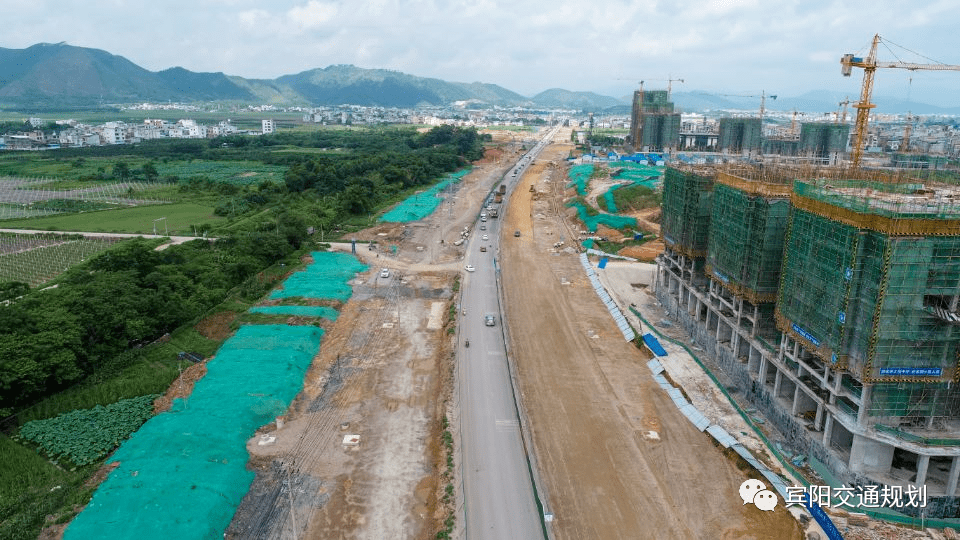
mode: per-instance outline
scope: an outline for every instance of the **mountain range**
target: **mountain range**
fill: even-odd
[[[153,73],[120,56],[102,50],[59,44],[36,44],[25,49],[0,49],[0,105],[21,110],[34,110],[95,107],[110,104],[171,101],[191,103],[207,101],[234,102],[283,106],[328,106],[345,104],[407,108],[425,105],[442,106],[462,101],[484,106],[574,109],[584,111],[630,114],[630,96],[616,98],[591,92],[577,92],[554,88],[528,98],[498,85],[478,82],[466,83],[419,77],[392,70],[358,68],[350,65],[334,65],[270,79],[250,79],[218,73],[197,73],[178,66]],[[673,101],[684,111],[724,110],[737,109],[748,111],[759,109],[759,99],[726,96],[701,92],[673,92]],[[835,112],[844,96],[820,90],[791,98],[768,99],[766,105],[770,110]],[[877,97],[877,112],[912,112],[916,114],[960,114],[960,108],[946,108]]]

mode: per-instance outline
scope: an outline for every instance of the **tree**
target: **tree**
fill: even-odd
[[[113,165],[113,176],[122,180],[126,180],[131,176],[131,172],[130,168],[128,164],[124,162],[119,162]]]
[[[159,177],[159,174],[156,168],[152,162],[148,162],[141,167],[141,171],[147,181],[152,182],[156,181]]]

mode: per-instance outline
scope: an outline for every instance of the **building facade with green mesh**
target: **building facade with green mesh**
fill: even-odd
[[[832,368],[846,371],[862,383],[877,383],[869,407],[874,416],[902,421],[904,416],[960,418],[960,393],[939,383],[957,382],[960,353],[960,317],[957,313],[960,296],[960,207],[918,185],[897,185],[833,180],[796,183],[777,306],[778,326]]]
[[[752,182],[720,173],[713,194],[706,269],[711,278],[717,280],[734,293],[742,296],[752,303],[773,302],[776,298],[779,282],[784,240],[789,213],[789,187]]]
[[[664,174],[661,229],[666,245],[679,253],[692,257],[704,257],[707,253],[715,174],[711,169],[697,170],[668,167]]]
[[[728,117],[720,119],[719,124],[718,147],[719,151],[738,154],[759,152],[762,148],[762,124],[760,118],[737,118]]]
[[[711,174],[668,168],[665,174],[662,225],[666,248],[659,260],[654,291],[667,312],[732,380],[744,399],[778,429],[790,454],[814,457],[841,485],[924,486],[931,500],[922,513],[927,517],[960,519],[960,207],[960,188],[876,174],[878,180],[846,180],[842,170],[804,171],[757,167],[752,171],[728,169]],[[706,263],[698,267],[697,256],[697,232],[707,231]],[[903,521],[922,517],[918,508],[898,508]],[[776,291],[775,302],[760,302],[772,289]],[[709,200],[709,216],[697,211]]]
[[[637,150],[660,151],[671,148],[675,148],[679,145],[680,137],[681,117],[670,100],[669,92],[665,90],[656,90],[652,91],[634,91],[631,124],[631,142]]]

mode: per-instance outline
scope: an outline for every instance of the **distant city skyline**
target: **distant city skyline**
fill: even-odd
[[[946,0],[909,8],[892,0],[840,2],[787,0],[775,3],[715,1],[668,5],[654,0],[582,2],[517,0],[508,4],[494,0],[444,1],[361,0],[357,1],[281,0],[267,4],[250,0],[170,0],[162,3],[116,0],[100,3],[40,0],[30,3],[0,4],[0,17],[6,22],[0,48],[24,48],[40,42],[69,44],[106,50],[153,71],[179,66],[189,70],[268,79],[335,64],[388,69],[451,81],[492,83],[528,96],[553,88],[594,92],[619,98],[629,95],[643,79],[647,88],[666,88],[668,77],[686,81],[673,83],[675,91],[700,90],[717,93],[798,95],[820,89],[859,97],[863,72],[855,68],[852,77],[841,77],[839,59],[843,53],[864,53],[875,33],[910,50],[881,47],[880,59],[960,64],[960,39],[955,29],[960,19],[960,4]],[[874,95],[947,107],[960,107],[960,72],[878,70]]]

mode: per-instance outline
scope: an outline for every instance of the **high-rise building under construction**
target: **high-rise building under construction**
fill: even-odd
[[[848,485],[923,486],[928,496],[925,517],[960,517],[957,487],[960,476],[960,270],[960,187],[898,178],[846,179],[841,171],[791,171],[742,166],[734,170],[668,168],[664,180],[662,231],[667,248],[658,260],[657,297],[716,362],[750,404],[763,412],[795,452],[809,456],[838,482]],[[920,512],[920,508],[902,508],[902,513]]]
[[[631,122],[631,143],[637,151],[663,151],[678,147],[680,135],[681,117],[680,113],[674,111],[674,104],[670,101],[669,92],[664,90],[647,91],[639,90],[634,92]]]

